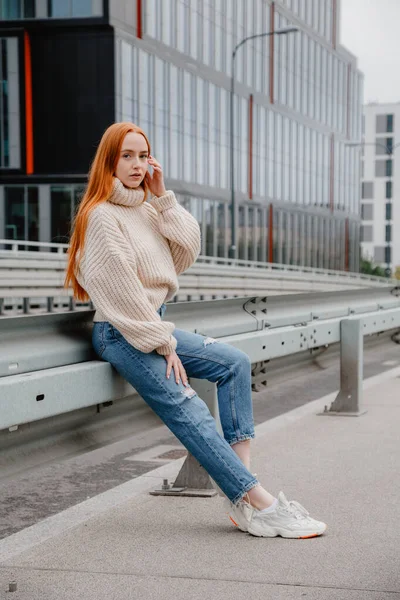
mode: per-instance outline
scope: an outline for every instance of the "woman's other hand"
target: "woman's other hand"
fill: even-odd
[[[157,162],[153,156],[148,156],[148,163],[153,169],[153,175],[148,170],[145,176],[146,181],[150,191],[153,195],[159,197],[163,196],[166,192],[163,175],[163,172],[160,163]]]
[[[167,368],[166,375],[169,380],[172,369],[174,370],[175,378],[177,385],[181,379],[184,386],[188,386],[188,377],[179,357],[178,356],[175,351],[169,355],[165,355],[165,359],[167,362]]]

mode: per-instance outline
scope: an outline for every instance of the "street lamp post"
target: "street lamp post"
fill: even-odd
[[[394,152],[396,148],[400,146],[400,143],[398,143],[393,146],[389,146],[383,143],[379,142],[361,142],[357,143],[349,143],[345,145],[352,147],[361,147],[369,145],[370,146],[379,146],[384,149],[386,154],[390,157],[391,161],[393,158]],[[391,184],[391,196],[390,200],[392,201],[393,197],[393,164],[392,164],[390,173],[389,180]],[[388,273],[390,269],[390,265],[392,261],[388,262],[386,261],[387,266],[386,273],[389,277]]]
[[[267,37],[273,35],[285,35],[293,32],[297,32],[299,28],[293,27],[270,32],[252,35],[241,40],[235,47],[232,53],[231,70],[231,81],[230,104],[230,134],[231,184],[231,245],[229,249],[229,258],[235,258],[236,254],[236,209],[235,186],[234,161],[234,96],[235,74],[235,60],[238,49],[248,41],[256,38]]]

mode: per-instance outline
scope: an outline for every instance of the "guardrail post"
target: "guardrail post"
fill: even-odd
[[[54,312],[54,298],[52,297],[47,297],[47,312],[51,313]]]
[[[327,405],[322,415],[350,416],[359,416],[368,411],[361,410],[360,405],[362,400],[363,382],[363,342],[362,319],[343,319],[340,324],[341,333],[340,348],[340,390],[336,398],[328,410]]]
[[[180,496],[203,497],[212,497],[216,495],[217,491],[214,487],[210,477],[205,470],[193,456],[189,453],[172,487],[164,484],[162,488],[150,492],[151,495],[167,495]],[[219,418],[217,394],[217,385],[206,380],[191,378],[189,383],[196,392],[206,403],[217,424],[217,429],[222,432]]]
[[[30,299],[26,297],[24,297],[23,300],[23,313],[25,314],[29,314],[29,311]]]

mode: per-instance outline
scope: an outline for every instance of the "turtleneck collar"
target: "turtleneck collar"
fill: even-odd
[[[144,199],[144,191],[142,187],[134,188],[126,188],[118,178],[114,177],[113,187],[111,194],[108,199],[108,201],[114,204],[122,205],[130,207],[134,207],[138,206],[143,203]]]

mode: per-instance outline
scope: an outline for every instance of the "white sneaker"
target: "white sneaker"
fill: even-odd
[[[254,509],[246,502],[242,500],[236,505],[230,502],[227,498],[224,503],[224,508],[230,519],[232,523],[242,531],[247,533],[249,526],[250,522],[252,513]]]
[[[263,513],[257,510],[252,510],[251,519],[248,528],[248,532],[254,536],[263,537],[273,537],[280,536],[286,538],[300,538],[304,539],[318,536],[323,534],[327,527],[325,523],[315,520],[310,517],[308,512],[302,505],[295,501],[288,502],[282,491],[278,496],[278,501],[275,511],[268,513]]]

